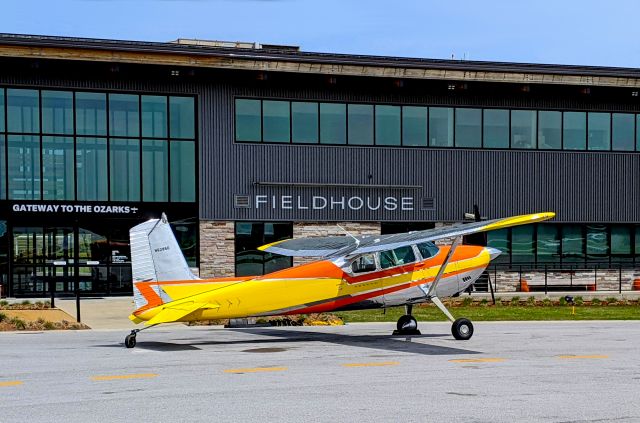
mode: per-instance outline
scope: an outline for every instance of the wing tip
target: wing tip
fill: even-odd
[[[288,240],[290,239],[283,239],[285,240],[281,240],[266,244],[258,247],[258,250],[261,251],[265,251],[269,248],[276,245]]]

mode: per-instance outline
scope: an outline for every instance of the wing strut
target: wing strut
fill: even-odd
[[[428,291],[427,296],[445,315],[451,322],[455,321],[454,317],[451,314],[447,309],[442,303],[437,296],[437,286],[449,262],[453,255],[456,248],[462,241],[462,236],[457,236],[452,243],[447,255],[436,276]]]

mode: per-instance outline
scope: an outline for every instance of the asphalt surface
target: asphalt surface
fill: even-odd
[[[569,422],[640,422],[640,323],[628,321],[607,322],[477,322],[474,337],[468,341],[454,341],[446,323],[420,323],[423,335],[408,339],[388,336],[393,324],[356,324],[340,327],[267,328],[235,329],[171,326],[153,328],[139,334],[136,349],[125,349],[122,344],[126,331],[101,330],[34,333],[0,333],[0,422],[181,422],[265,422],[280,421],[311,422],[398,421],[489,422],[538,421]]]

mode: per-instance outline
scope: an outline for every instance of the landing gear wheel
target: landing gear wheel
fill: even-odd
[[[136,334],[132,334],[134,333],[127,335],[125,338],[125,344],[126,348],[134,348],[136,344]]]
[[[473,334],[474,330],[473,325],[469,319],[463,318],[459,318],[453,322],[451,330],[453,335],[456,340],[467,340],[471,338]]]
[[[397,325],[397,332],[402,333],[412,333],[417,331],[417,321],[413,316],[409,315],[404,315],[399,318]]]

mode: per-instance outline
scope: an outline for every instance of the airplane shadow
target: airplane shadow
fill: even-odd
[[[317,346],[303,344],[313,342],[325,343],[383,351],[407,353],[425,355],[467,355],[480,354],[480,352],[467,349],[437,345],[423,341],[435,338],[446,338],[452,336],[448,334],[435,334],[404,336],[379,335],[350,335],[332,332],[331,333],[323,332],[269,328],[245,328],[243,329],[227,329],[233,332],[262,336],[267,338],[232,340],[199,340],[192,337],[175,339],[175,341],[186,341],[185,343],[179,342],[163,342],[139,340],[136,348],[161,352],[202,350],[206,346],[244,346],[248,348],[244,352],[276,352],[285,350],[288,348],[272,348],[284,344],[293,344],[297,348],[317,348]],[[95,347],[115,347],[124,348],[123,344],[112,344],[108,345],[95,345]],[[219,330],[211,331],[212,336],[220,334]]]

